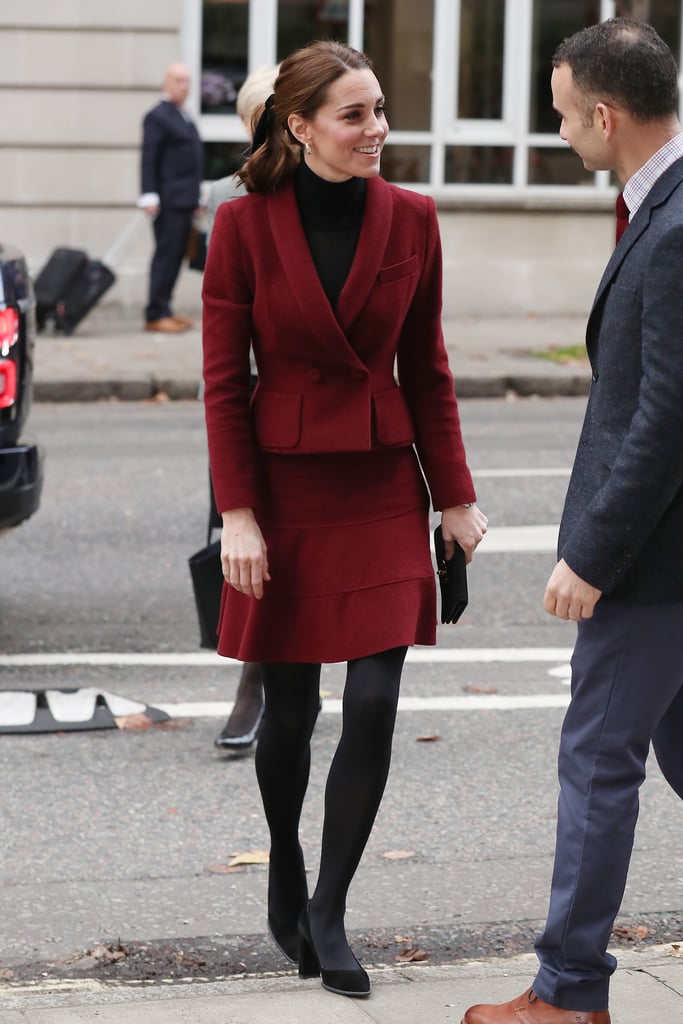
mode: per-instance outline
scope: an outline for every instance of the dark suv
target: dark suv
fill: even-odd
[[[38,509],[43,480],[43,454],[39,446],[26,442],[22,436],[31,404],[33,359],[36,329],[34,293],[24,257],[17,249],[0,244],[0,533],[24,521]]]

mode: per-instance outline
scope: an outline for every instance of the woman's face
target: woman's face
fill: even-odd
[[[348,70],[330,86],[326,100],[310,121],[293,114],[289,120],[290,130],[301,143],[310,145],[310,152],[305,152],[304,159],[312,171],[327,181],[342,181],[354,176],[368,178],[379,174],[381,151],[389,129],[384,112],[384,98],[375,75],[369,70]]]

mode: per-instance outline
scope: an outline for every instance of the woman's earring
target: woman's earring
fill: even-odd
[[[311,146],[309,142],[306,142],[304,147],[306,155],[310,155],[312,151],[312,150]]]

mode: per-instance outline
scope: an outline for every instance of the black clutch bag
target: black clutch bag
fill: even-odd
[[[220,556],[221,546],[219,540],[201,549],[189,558],[189,566],[198,618],[201,646],[216,650],[218,642],[217,628],[223,583],[223,576]]]
[[[434,530],[434,543],[441,598],[441,623],[456,623],[468,605],[468,595],[466,561],[465,553],[458,543],[454,542],[455,549],[453,557],[447,561],[445,555],[445,546],[440,525]]]

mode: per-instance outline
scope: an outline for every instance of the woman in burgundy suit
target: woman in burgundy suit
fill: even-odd
[[[455,397],[441,330],[441,255],[436,210],[429,198],[391,186],[379,177],[380,155],[388,130],[381,90],[367,57],[337,42],[318,41],[286,58],[256,126],[252,154],[238,175],[250,194],[218,208],[203,283],[205,404],[213,484],[223,520],[222,559],[225,581],[219,629],[219,654],[263,664],[265,716],[256,751],[256,771],[271,838],[267,921],[277,944],[304,977],[321,975],[324,987],[346,995],[367,996],[370,981],[349,948],[344,929],[345,898],[376,816],[387,778],[401,672],[408,645],[436,643],[436,590],[429,543],[429,499],[441,514],[448,555],[457,539],[470,560],[486,529],[466,463]],[[310,903],[298,828],[309,773],[311,736],[318,711],[320,665],[347,661],[342,734],[328,775],[319,875]],[[258,368],[258,387],[249,397],[250,345]]]

